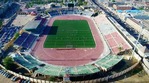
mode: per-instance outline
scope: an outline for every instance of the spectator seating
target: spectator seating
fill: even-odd
[[[61,14],[57,11],[55,9],[54,11],[50,11],[49,13],[53,18],[53,16],[57,16]]]
[[[13,43],[16,45],[21,46],[26,39],[29,35],[29,34],[25,32],[24,31],[20,37],[19,35],[19,38]]]
[[[61,10],[61,14],[67,14],[67,11],[65,10]]]
[[[37,65],[41,65],[41,62],[40,62],[36,59],[33,57],[31,56],[33,55],[24,55],[23,57],[30,62],[31,62],[31,64]]]
[[[30,70],[36,67],[38,69],[33,73],[45,75],[56,76],[64,76],[66,73],[72,75],[70,76],[81,75],[86,75],[100,72],[101,71],[110,69],[124,58],[121,56],[112,55],[108,55],[98,60],[91,64],[81,65],[80,66],[68,67],[53,65],[44,63],[44,64],[42,67],[41,64],[43,64],[43,63],[39,61],[35,58],[30,55],[19,55],[17,53],[15,57],[13,57],[14,61],[26,68]]]
[[[24,32],[23,32],[21,36],[17,37],[19,38],[13,43],[16,45],[21,46],[26,49],[27,49],[31,48],[35,41],[36,41],[37,37],[36,35],[35,37],[35,35]]]
[[[25,68],[26,68],[30,70],[36,67],[38,67],[42,64],[44,64],[36,59],[37,58],[32,57],[32,55],[24,55],[14,54],[16,55],[12,57],[14,60],[16,62]]]
[[[107,70],[115,65],[123,59],[123,57],[121,56],[113,55],[109,55],[95,62],[95,64],[99,65],[101,67],[106,69]]]
[[[123,59],[123,57],[121,56],[112,55],[108,55],[103,58],[98,60],[94,63],[96,65],[90,64],[83,65],[81,66],[69,67],[57,66],[46,64],[46,66],[42,67],[35,71],[35,73],[37,73],[45,75],[59,76],[63,76],[67,73],[68,73],[73,76],[74,75],[85,75],[99,72],[103,70],[102,68],[106,69],[107,70],[114,66],[115,65]],[[67,71],[68,70],[70,71]]]
[[[38,37],[32,34],[30,34],[27,38],[22,45],[22,47],[28,49],[32,46],[34,42],[37,38]]]
[[[25,57],[22,56],[17,54],[15,55],[17,56],[13,57],[14,61],[26,68],[30,70],[31,69],[32,69],[38,65],[33,64],[27,60],[23,58]]]
[[[46,75],[59,76],[59,73],[62,68],[62,66],[57,66],[46,64],[44,67],[38,68],[39,69],[34,72],[37,73],[41,74]]]

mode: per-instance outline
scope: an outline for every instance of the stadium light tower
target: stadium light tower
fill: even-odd
[[[143,31],[144,28],[143,21],[139,21],[139,22],[141,25],[141,32],[140,32],[136,42],[135,41],[135,46],[134,46],[132,54],[130,58],[131,60],[132,58],[132,57],[135,53],[136,47],[137,49],[137,45],[139,42],[139,40]]]

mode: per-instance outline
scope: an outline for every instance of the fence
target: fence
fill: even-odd
[[[133,69],[138,65],[140,61],[139,61],[130,67],[120,72],[113,75],[112,75],[105,77],[92,80],[84,81],[70,82],[73,83],[94,83],[107,82],[112,79],[116,78],[125,74]]]
[[[83,83],[81,82],[86,83],[97,83],[106,81],[107,82],[112,79],[116,78],[125,74],[133,69],[138,65],[140,61],[139,61],[130,67],[120,72],[113,75],[112,75],[105,77],[92,80],[82,81],[68,82],[71,83]],[[38,79],[25,76],[21,75],[11,71],[7,70],[8,72],[18,77],[29,80],[36,83],[63,83],[61,82],[52,82],[44,80],[42,80]],[[1,64],[0,67],[5,69]]]

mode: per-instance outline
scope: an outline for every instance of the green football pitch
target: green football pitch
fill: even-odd
[[[85,20],[55,20],[50,30],[44,43],[44,48],[94,48],[95,46],[95,44],[91,31],[87,21]]]

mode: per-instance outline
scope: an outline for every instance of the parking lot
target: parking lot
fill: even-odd
[[[1,74],[0,75],[0,83],[17,83],[17,80],[16,82],[12,82],[10,78],[7,78]]]
[[[15,76],[7,71],[2,69],[0,69],[0,83],[31,83],[31,81],[29,80],[21,79],[20,77],[16,76]]]

